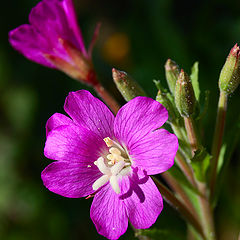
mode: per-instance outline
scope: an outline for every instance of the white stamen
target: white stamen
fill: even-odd
[[[109,181],[109,176],[108,175],[104,175],[102,176],[94,182],[92,186],[93,190],[96,190],[103,186],[103,185]]]
[[[118,194],[120,193],[120,190],[119,185],[117,180],[117,176],[111,176],[110,179],[110,183],[114,191]]]
[[[107,159],[113,161],[115,158],[113,154],[108,154],[107,157]]]
[[[109,149],[109,154],[104,155],[104,157],[99,157],[94,163],[98,168],[99,170],[103,175],[98,179],[94,182],[92,186],[93,190],[97,190],[98,189],[104,185],[109,181],[110,184],[114,191],[118,194],[120,193],[120,188],[118,182],[123,177],[130,174],[132,170],[131,165],[132,163],[130,158],[126,149],[122,147],[119,143],[114,141],[108,137],[103,139],[104,140]],[[92,166],[87,166],[90,167]]]
[[[121,162],[117,162],[112,168],[111,166],[111,171],[112,175],[116,175],[122,170],[125,165],[125,162],[123,161],[119,161]]]
[[[123,168],[120,172],[119,174],[122,176],[125,176],[129,174],[131,170],[131,168],[129,167],[125,168]]]
[[[124,158],[123,157],[119,155],[115,155],[115,159],[118,163],[120,161],[124,161]]]
[[[110,170],[105,164],[104,159],[105,158],[101,157],[96,161],[97,163],[96,164],[99,169],[103,174],[108,175],[112,172]]]
[[[121,154],[120,150],[115,147],[111,147],[109,150],[109,152],[113,154],[114,155],[121,155]]]

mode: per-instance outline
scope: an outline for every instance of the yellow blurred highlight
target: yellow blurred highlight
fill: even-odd
[[[115,33],[111,35],[110,36],[106,41],[103,46],[103,57],[107,60],[111,62],[121,62],[124,60],[125,60],[129,53],[130,49],[130,44],[129,39],[127,35],[123,33]]]

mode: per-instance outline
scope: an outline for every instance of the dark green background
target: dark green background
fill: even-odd
[[[43,154],[45,139],[45,124],[48,118],[55,112],[63,112],[63,104],[68,92],[78,90],[86,87],[55,70],[49,69],[29,61],[12,49],[8,42],[8,31],[28,21],[28,15],[31,9],[39,1],[31,0],[13,0],[5,2],[6,6],[1,8],[0,20],[1,24],[0,55],[0,239],[7,240],[43,239],[47,240],[78,239],[102,239],[96,232],[95,228],[89,217],[89,211],[91,200],[77,199],[69,199],[56,195],[45,189],[41,181],[40,173],[51,161],[45,158]],[[200,86],[203,91],[210,89],[210,104],[207,115],[204,121],[204,130],[202,134],[206,146],[210,149],[215,120],[218,95],[217,81],[221,68],[230,49],[236,42],[240,42],[240,2],[232,0],[210,1],[206,0],[186,1],[160,0],[75,0],[79,21],[85,40],[89,44],[95,25],[98,21],[102,22],[101,34],[93,55],[93,60],[103,84],[124,104],[111,79],[111,68],[114,67],[128,72],[140,83],[151,97],[155,97],[156,90],[152,80],[159,79],[166,85],[164,78],[164,62],[170,57],[189,73],[192,65],[196,60],[200,62]],[[240,169],[239,144],[233,155],[220,191],[220,201],[216,211],[218,233],[221,240],[237,239],[237,233],[240,228],[240,207],[239,183]],[[185,224],[178,216],[176,212],[165,203],[165,207],[157,222],[158,226],[162,229],[173,229],[184,235],[185,231]],[[121,60],[114,59],[114,52],[106,57],[104,47],[109,38],[116,33],[124,34],[129,43],[129,49]],[[238,88],[230,98],[226,132],[229,133],[236,122],[239,114],[240,93]],[[127,234],[120,239],[129,239],[134,236],[130,228]],[[120,42],[116,49],[123,47]]]

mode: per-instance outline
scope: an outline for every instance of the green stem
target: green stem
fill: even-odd
[[[209,187],[210,185],[210,199],[213,200],[214,192],[215,194],[215,189],[217,174],[217,169],[220,151],[221,149],[225,123],[227,107],[227,94],[222,91],[220,91],[220,93],[218,105],[218,109],[216,123],[215,131],[212,146],[212,159],[211,163],[210,180]]]
[[[185,142],[189,139],[186,138],[186,133],[184,127],[185,126],[181,126],[171,122],[170,125],[171,123],[171,127],[174,132],[178,138],[179,139],[183,141],[184,142]]]
[[[136,237],[140,240],[151,240],[151,238],[145,235],[143,235],[141,229],[137,229],[131,224],[130,224],[135,234],[135,238]]]
[[[198,232],[203,238],[204,239],[206,239],[201,225],[198,220],[199,219],[195,217],[189,209],[187,209],[183,203],[166,187],[154,177],[152,177],[152,178],[166,201],[172,206],[176,208],[183,216]]]
[[[193,170],[192,168],[185,159],[182,153],[178,149],[178,151],[175,158],[177,163],[179,167],[185,175],[188,180],[193,186],[197,188],[197,186],[194,175],[193,174]]]
[[[213,217],[213,214],[208,197],[207,196],[207,191],[205,183],[199,182],[198,181],[199,190],[201,194],[198,198],[199,198],[200,207],[201,209],[202,225],[205,232],[206,237],[207,235],[207,240],[214,240],[216,239],[215,232]]]
[[[215,233],[213,217],[212,209],[211,209],[207,193],[207,189],[205,183],[198,182],[198,189],[201,194],[198,197],[200,208],[200,213],[202,225],[207,240],[215,240]],[[201,146],[194,120],[190,117],[188,118],[184,117],[185,125],[187,133],[192,150],[192,156],[194,156],[196,150]]]
[[[120,107],[118,103],[116,101],[108,92],[99,82],[96,86],[95,84],[94,87],[95,90],[98,94],[109,107],[113,112],[115,114],[117,113]]]
[[[184,117],[185,126],[187,133],[189,141],[192,151],[192,155],[194,156],[196,150],[198,149],[200,145],[200,141],[198,136],[197,133],[194,120],[193,121],[192,117]]]
[[[161,174],[166,181],[167,183],[174,191],[182,200],[185,207],[189,209],[189,210],[194,216],[196,218],[198,217],[197,213],[192,203],[182,187],[178,182],[178,181],[173,178],[170,173],[166,172],[165,172]]]

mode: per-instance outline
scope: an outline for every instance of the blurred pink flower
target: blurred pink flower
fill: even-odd
[[[9,34],[9,40],[12,46],[27,58],[38,63],[51,68],[56,68],[64,72],[74,78],[89,84],[94,85],[98,83],[92,66],[91,55],[92,49],[99,31],[99,23],[97,26],[92,41],[88,50],[86,50],[81,32],[77,22],[76,16],[72,0],[43,0],[33,8],[29,16],[29,24],[25,24],[13,30]]]

